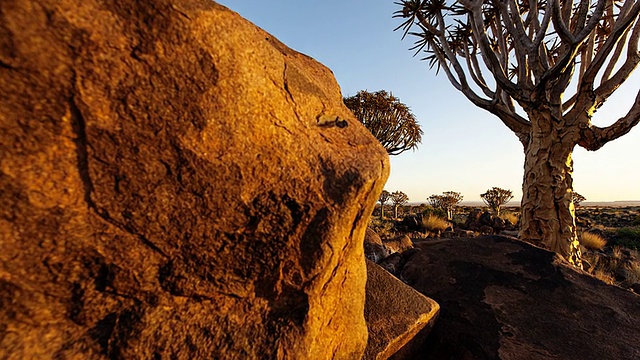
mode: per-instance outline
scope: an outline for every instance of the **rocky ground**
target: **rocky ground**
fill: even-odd
[[[442,359],[638,359],[640,348],[635,340],[640,332],[636,322],[640,312],[640,257],[638,251],[640,240],[640,207],[581,207],[577,210],[579,235],[582,241],[584,271],[573,268],[554,253],[517,240],[518,208],[507,208],[498,218],[483,209],[459,208],[451,221],[433,221],[434,210],[407,208],[402,218],[382,220],[374,213],[365,237],[365,255],[409,286],[440,304],[439,317],[426,340],[419,343],[405,359],[431,358]]]

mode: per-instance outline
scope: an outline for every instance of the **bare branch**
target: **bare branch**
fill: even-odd
[[[640,35],[640,20],[636,25],[632,34],[627,51],[627,58],[625,62],[615,74],[609,79],[603,82],[595,91],[595,96],[594,107],[597,108],[601,106],[606,100],[631,74],[637,67],[640,62],[640,54],[638,51],[638,42]]]
[[[619,119],[613,124],[607,127],[603,128],[591,125],[581,131],[581,138],[578,144],[585,149],[594,151],[599,149],[605,144],[626,134],[635,126],[640,122],[640,90],[636,97],[635,101],[630,110],[625,116]]]
[[[552,11],[552,21],[555,29],[562,40],[569,45],[575,43],[575,38],[568,28],[562,16],[560,7],[559,0],[550,0],[550,3]]]
[[[593,82],[597,74],[600,70],[613,48],[633,24],[637,19],[638,15],[640,12],[640,3],[638,1],[628,15],[621,19],[619,18],[616,22],[612,31],[607,38],[603,46],[598,51],[584,77],[585,85],[589,85],[592,87]]]
[[[531,52],[533,49],[533,44],[531,40],[527,35],[523,23],[523,21],[520,15],[520,9],[516,0],[508,0],[510,11],[510,17],[506,17],[512,21],[506,21],[506,23],[511,23],[515,24],[515,32],[513,33],[515,37],[514,43],[520,43],[522,52]]]
[[[580,115],[575,113],[582,111],[590,114],[597,105],[602,103],[629,75],[637,65],[637,46],[640,29],[636,25],[628,43],[628,59],[618,72],[615,81],[611,79],[603,83],[599,91],[599,100],[594,95],[594,84],[596,76],[604,64],[608,56],[616,44],[636,21],[640,12],[640,1],[632,9],[623,19],[619,18],[614,25],[612,32],[608,36],[604,44],[600,48],[583,76],[578,89],[576,103],[569,116],[574,117]]]
[[[606,7],[606,3],[611,0],[598,0],[598,3],[594,12],[589,20],[582,30],[575,37],[577,42],[583,42],[595,28],[598,23],[601,19]]]
[[[465,54],[464,55],[467,63],[467,67],[472,78],[475,84],[482,90],[484,94],[490,98],[494,98],[494,92],[488,87],[480,69],[475,52],[470,54],[468,47],[469,46],[465,46],[464,49]]]
[[[501,65],[489,42],[489,40],[484,29],[484,23],[481,6],[477,5],[482,3],[482,1],[472,3],[469,1],[461,1],[462,4],[472,4],[467,10],[470,11],[471,19],[471,23],[473,30],[473,34],[476,38],[476,42],[479,44],[482,56],[485,63],[494,77],[498,85],[502,87],[506,91],[513,97],[519,101],[528,101],[526,95],[522,96],[523,91],[515,84],[510,81],[506,74],[506,70]]]
[[[576,15],[575,15],[571,24],[571,28],[574,33],[580,32],[584,27],[590,5],[590,0],[581,0]]]

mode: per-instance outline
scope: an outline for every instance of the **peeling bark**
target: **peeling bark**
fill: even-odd
[[[572,177],[573,166],[572,151],[577,142],[576,131],[572,131],[574,127],[564,123],[563,120],[553,119],[550,114],[536,113],[530,115],[532,119],[536,117],[529,142],[525,148],[525,157],[522,206],[522,224],[520,232],[520,236],[523,240],[559,253],[575,266],[582,267],[581,258],[575,223],[575,213],[571,195],[573,190]]]

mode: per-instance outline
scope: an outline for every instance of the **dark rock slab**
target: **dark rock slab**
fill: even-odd
[[[471,239],[460,239],[418,244],[419,250],[407,261],[401,276],[414,288],[438,302],[441,307],[440,317],[423,348],[419,359],[609,359],[640,359],[640,296],[630,291],[608,285],[581,271],[577,271],[553,253],[519,241],[498,236],[490,236]]]
[[[421,294],[405,284],[374,263],[367,260],[367,274],[365,316],[369,333],[369,338],[363,359],[368,360],[381,360],[390,358],[399,359],[409,359],[416,355],[415,351],[425,340],[438,316],[439,307],[437,303]]]

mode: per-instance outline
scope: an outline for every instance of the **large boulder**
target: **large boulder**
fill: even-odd
[[[363,360],[406,359],[412,359],[419,355],[415,352],[425,340],[437,319],[439,308],[437,303],[411,288],[371,261],[367,261],[367,276],[365,316],[369,331],[369,339]]]
[[[292,50],[230,10],[208,0],[106,1],[88,0],[2,0],[0,12],[0,358],[99,358],[360,359],[367,341],[364,313],[366,270],[362,243],[367,221],[388,174],[388,158],[383,148],[343,105],[341,92],[331,72],[313,59]]]
[[[440,316],[429,338],[423,345],[421,358],[446,359],[636,359],[640,359],[640,296],[615,286],[611,286],[571,266],[555,254],[520,241],[498,236],[479,237],[481,238],[447,240],[431,243],[419,243],[419,248],[403,267],[402,276],[412,287],[438,302],[441,307]]]

